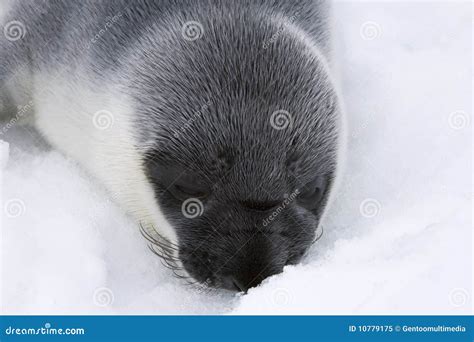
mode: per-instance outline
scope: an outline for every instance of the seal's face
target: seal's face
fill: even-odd
[[[250,146],[248,150],[225,149],[213,154],[212,150],[196,155],[198,165],[182,165],[179,160],[154,160],[151,168],[160,206],[176,230],[179,240],[179,257],[187,272],[194,278],[209,285],[231,289],[244,290],[256,285],[270,275],[281,272],[284,266],[298,262],[313,240],[332,180],[333,170],[327,169],[322,172],[317,167],[301,178],[293,173],[292,162],[296,162],[284,152],[278,157],[276,149],[270,150],[266,147]]]
[[[275,104],[269,104],[264,100],[251,101],[238,109],[229,108],[226,115],[219,117],[217,112],[220,101],[216,104],[210,103],[196,114],[196,120],[189,125],[181,125],[150,154],[146,164],[149,176],[154,186],[157,200],[162,211],[175,230],[179,241],[179,258],[185,269],[194,279],[212,286],[238,290],[245,290],[258,284],[268,276],[281,272],[284,266],[298,262],[315,238],[315,234],[329,194],[335,173],[336,159],[335,121],[334,106],[330,95],[320,100],[312,115],[305,112],[309,108],[297,108],[297,103],[286,104],[289,110],[275,109]]]
[[[238,33],[225,41],[203,38],[192,44],[170,44],[172,63],[163,61],[163,55],[158,56],[150,72],[139,75],[154,86],[149,97],[137,92],[138,111],[146,124],[141,129],[152,143],[144,164],[149,178],[154,187],[158,205],[176,232],[178,240],[178,256],[187,273],[197,280],[212,286],[244,291],[271,275],[281,272],[284,266],[298,262],[313,241],[333,183],[337,163],[339,108],[324,62],[310,47],[291,36],[281,36],[279,42],[258,53],[240,50],[242,46],[251,46],[270,37],[246,37],[257,29]],[[155,74],[161,75],[158,83]]]

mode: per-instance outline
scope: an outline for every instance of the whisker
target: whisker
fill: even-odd
[[[171,270],[184,270],[184,268],[178,267],[173,266],[175,265],[171,265],[167,262],[165,260],[161,260],[162,265],[166,268],[170,269]]]
[[[165,260],[173,262],[176,262],[180,260],[178,259],[168,255],[163,255],[165,254],[159,253],[161,252],[155,249],[155,245],[149,244],[148,246],[151,251],[162,259]]]
[[[210,289],[198,281],[189,276],[183,267],[178,266],[180,259],[174,255],[179,251],[179,246],[163,237],[153,229],[153,234],[148,231],[141,222],[139,223],[141,235],[149,242],[148,247],[150,251],[159,257],[161,264],[172,272],[172,276],[184,282],[184,285],[189,286],[198,286],[201,292],[207,291]],[[185,274],[180,274],[179,272],[183,272]]]
[[[180,271],[184,270],[184,268],[180,267],[177,265],[177,261],[163,258],[161,260],[162,264],[164,262],[170,269]]]
[[[179,274],[174,271],[173,272],[173,276],[176,278],[187,281],[189,279],[191,279],[189,277],[185,276]]]
[[[140,223],[140,231],[143,237],[153,244],[158,245],[163,248],[165,248],[171,250],[178,251],[179,249],[178,245],[173,244],[169,241],[162,237],[157,233],[156,234],[159,238],[160,239],[156,238],[150,234],[144,226]]]
[[[324,228],[325,227],[321,226],[321,232],[312,242],[312,244],[316,243],[319,239],[320,240],[324,233]]]
[[[140,230],[144,237],[153,241],[154,242],[158,243],[170,248],[179,249],[179,246],[160,235],[157,231],[153,229],[153,233],[159,238],[157,238],[150,233],[144,226],[140,221]]]
[[[188,286],[192,286],[198,284],[202,284],[198,281],[190,281],[189,279],[192,279],[188,277],[188,279],[189,280],[187,280],[185,285]]]

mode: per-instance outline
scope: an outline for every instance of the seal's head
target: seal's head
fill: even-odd
[[[277,42],[270,41],[277,29],[276,24],[254,21],[231,27],[225,22],[207,24],[203,19],[204,35],[193,41],[184,40],[174,31],[169,29],[157,46],[150,47],[148,41],[143,47],[135,81],[141,85],[136,93],[137,110],[148,148],[144,165],[150,181],[154,187],[157,204],[176,232],[179,247],[178,256],[184,268],[194,279],[212,286],[238,290],[245,290],[260,283],[266,277],[281,272],[284,266],[298,262],[313,241],[333,184],[337,166],[339,120],[339,105],[323,58],[306,36],[290,26],[281,32]],[[147,84],[145,96],[143,84]]]

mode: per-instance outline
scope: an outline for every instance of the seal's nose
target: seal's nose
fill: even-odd
[[[282,272],[285,264],[286,254],[283,249],[278,251],[272,248],[266,238],[261,239],[256,238],[246,246],[227,264],[226,271],[221,277],[222,287],[233,291],[246,292],[251,288],[259,285],[262,281],[268,277]]]
[[[226,277],[225,282],[227,286],[226,288],[236,291],[246,293],[250,288],[258,286],[263,280],[270,276],[281,273],[283,270],[283,265],[279,266],[273,265],[260,265],[250,264],[240,268],[236,270],[234,274]]]
[[[269,276],[274,274],[281,273],[281,269],[279,272],[275,272],[272,274],[264,273],[260,274],[246,273],[240,273],[236,275],[232,275],[228,276],[222,278],[223,287],[229,290],[234,291],[240,292],[247,293],[248,289],[258,286],[263,280]]]

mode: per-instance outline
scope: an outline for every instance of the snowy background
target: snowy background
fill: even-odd
[[[336,48],[342,93],[345,100],[349,129],[347,164],[341,188],[324,225],[326,231],[301,265],[286,268],[283,274],[272,277],[244,296],[222,291],[205,291],[184,285],[172,275],[148,249],[136,226],[74,162],[49,149],[31,127],[15,124],[0,138],[11,143],[8,163],[5,143],[1,145],[2,185],[1,297],[2,313],[11,314],[123,314],[166,313],[209,314],[214,313],[265,314],[467,314],[472,312],[472,155],[472,12],[471,3],[447,2],[389,3],[345,2],[335,4]]]

